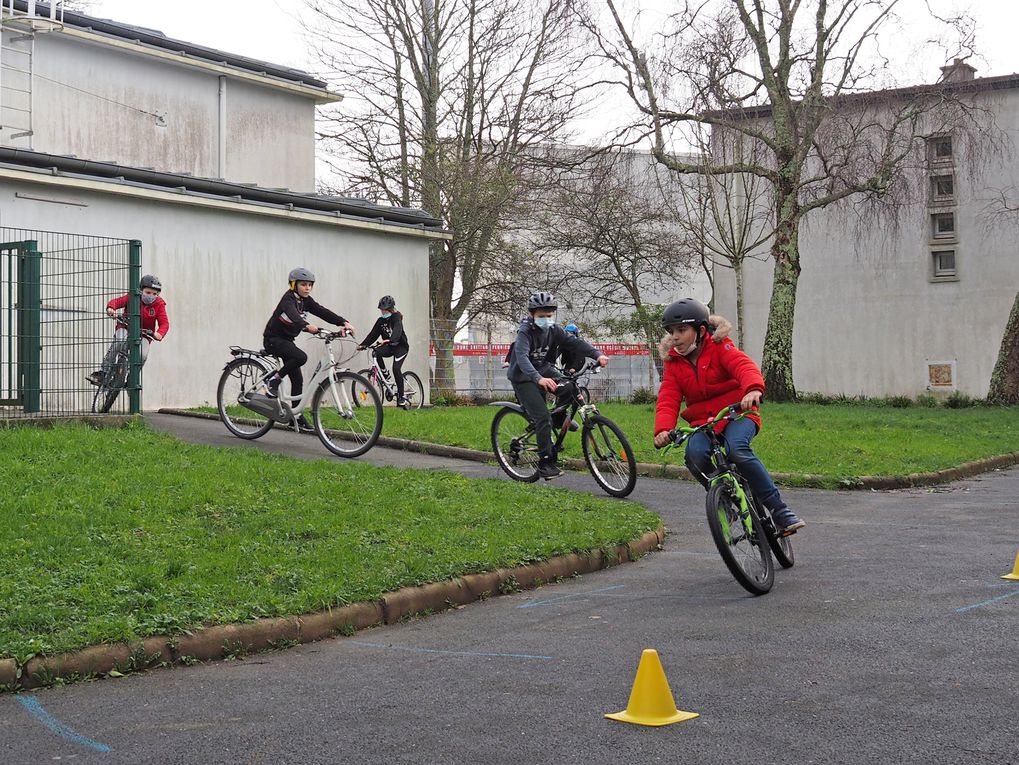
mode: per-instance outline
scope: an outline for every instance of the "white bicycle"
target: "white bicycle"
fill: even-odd
[[[393,377],[394,372],[388,371],[384,372],[374,351],[381,346],[380,342],[365,348],[371,361],[371,366],[366,369],[359,370],[357,374],[369,381],[379,393],[385,397],[386,401],[395,401],[397,397],[397,390],[396,383]],[[420,377],[412,371],[403,372],[404,388],[404,397],[406,404],[402,407],[407,411],[421,409],[424,399],[424,390]],[[361,386],[355,383],[351,389],[356,404],[361,406],[362,402],[370,406],[366,393],[361,390]]]
[[[255,351],[235,346],[229,347],[233,358],[225,366],[218,385],[217,400],[220,417],[230,432],[243,439],[255,439],[267,433],[275,423],[293,423],[296,429],[298,417],[305,408],[310,408],[315,432],[329,451],[341,457],[355,457],[366,453],[377,441],[382,429],[383,411],[381,397],[365,378],[341,366],[356,354],[356,350],[337,361],[331,343],[347,337],[348,332],[320,330],[314,337],[324,341],[328,359],[320,359],[301,396],[287,396],[280,390],[277,397],[268,397],[266,384],[281,366],[278,359],[264,350]],[[351,391],[355,386],[365,391],[355,404]]]

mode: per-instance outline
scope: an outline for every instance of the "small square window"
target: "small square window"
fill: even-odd
[[[936,136],[928,139],[928,152],[929,160],[934,163],[939,163],[950,162],[953,158],[953,149],[952,138],[949,136]]]
[[[945,213],[936,213],[931,215],[932,229],[932,237],[936,239],[954,238],[956,234],[955,223],[955,214],[951,212]]]
[[[956,254],[955,250],[936,250],[932,252],[933,264],[933,276],[937,278],[956,276]]]
[[[941,201],[947,200],[953,198],[954,194],[954,177],[949,174],[944,175],[936,175],[931,177],[931,195],[933,199]]]

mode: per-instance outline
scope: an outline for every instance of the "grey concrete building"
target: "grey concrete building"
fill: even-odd
[[[142,242],[142,270],[162,278],[172,328],[165,341],[153,347],[144,371],[144,408],[214,404],[218,377],[231,345],[259,348],[264,324],[286,288],[289,269],[303,265],[317,274],[315,299],[349,319],[363,336],[377,317],[376,302],[382,294],[396,295],[413,346],[406,368],[417,371],[428,384],[428,253],[431,242],[446,237],[439,221],[424,212],[314,194],[314,117],[316,104],[336,100],[323,83],[307,74],[166,38],[159,33],[66,12],[62,24],[32,26],[23,2],[4,0],[3,49],[0,59],[0,226],[21,230],[55,231],[136,240]],[[70,310],[71,296],[42,294],[44,311]],[[101,316],[106,296],[89,309]],[[305,341],[310,356],[321,352],[315,343]],[[35,6],[36,13],[48,18],[48,6]]]
[[[976,397],[985,397],[1007,319],[1019,285],[1019,264],[1014,227],[993,212],[1002,196],[1014,198],[1019,185],[1019,170],[1012,152],[1012,138],[1019,129],[1019,74],[975,79],[972,67],[959,62],[946,72],[946,89],[992,117],[1002,145],[992,148],[970,135],[931,132],[926,138],[926,161],[911,169],[918,194],[899,205],[893,216],[855,201],[811,212],[800,230],[802,269],[798,286],[793,347],[795,384],[798,391],[879,397],[960,392]],[[773,276],[773,262],[768,258],[747,262],[744,346],[759,362],[763,348]],[[716,269],[716,306],[721,313],[735,315],[735,296],[731,270]]]

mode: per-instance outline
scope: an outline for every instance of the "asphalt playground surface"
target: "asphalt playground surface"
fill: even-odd
[[[661,514],[669,533],[663,550],[630,564],[399,624],[237,660],[171,669],[0,697],[0,763],[494,763],[1019,763],[1019,585],[998,578],[1011,571],[1019,543],[1019,468],[940,487],[882,492],[783,491],[785,498],[809,525],[793,538],[797,565],[777,572],[775,588],[764,597],[752,598],[734,582],[715,551],[704,520],[703,489],[685,481],[641,478],[631,498]],[[701,714],[691,721],[659,728],[630,725],[603,718],[626,707],[641,651],[656,648],[679,708]],[[214,421],[151,414],[146,421],[185,440],[327,460],[342,467],[314,437],[274,431],[255,443],[239,441]],[[481,478],[499,478],[497,466],[375,448],[362,461],[452,470]],[[582,491],[600,492],[590,475],[572,472],[555,484]]]

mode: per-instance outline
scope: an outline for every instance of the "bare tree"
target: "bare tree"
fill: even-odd
[[[684,5],[672,18],[674,31],[641,48],[612,0],[606,0],[611,17],[610,32],[600,32],[591,20],[604,56],[621,72],[621,83],[644,117],[643,132],[652,139],[654,156],[674,173],[705,176],[753,175],[767,185],[773,223],[770,251],[774,264],[774,276],[762,366],[770,398],[794,400],[792,337],[800,262],[799,235],[802,220],[811,212],[853,197],[885,198],[904,183],[904,170],[921,162],[925,135],[956,130],[975,116],[954,94],[953,84],[873,91],[887,83],[890,68],[877,43],[889,29],[898,0],[721,0]],[[671,149],[674,144],[705,142],[705,132],[739,136],[755,151],[744,157],[712,157],[711,162],[686,162]]]
[[[718,266],[732,270],[735,284],[736,310],[734,333],[736,343],[742,347],[745,322],[745,298],[744,267],[746,260],[767,258],[767,251],[763,249],[775,232],[769,212],[768,188],[761,178],[751,173],[735,173],[720,175],[705,173],[692,176],[686,183],[674,184],[680,191],[676,203],[675,219],[689,242],[699,253],[701,264],[711,284],[713,296],[710,307],[714,308],[714,267]],[[751,155],[755,147],[746,147],[743,135],[730,136],[715,135],[717,146],[704,146],[701,154],[704,164],[720,159],[724,163],[735,157],[743,158]]]
[[[331,72],[345,100],[328,115],[320,135],[341,182],[341,190],[403,206],[418,205],[443,220],[453,239],[433,248],[430,259],[429,288],[433,321],[431,335],[437,353],[434,383],[440,393],[452,390],[452,340],[458,324],[484,301],[487,278],[498,272],[486,265],[503,240],[503,227],[516,216],[530,165],[541,158],[531,147],[559,142],[582,99],[583,52],[573,20],[573,0],[305,0],[313,13],[312,29],[321,61]]]
[[[653,160],[644,152],[616,151],[590,155],[580,164],[560,174],[556,191],[536,206],[535,249],[548,261],[562,265],[557,280],[563,297],[583,312],[615,320],[616,329],[629,326],[647,343],[654,363],[649,367],[649,387],[654,387],[653,369],[660,371],[660,359],[654,351],[661,333],[659,304],[648,300],[666,290],[674,291],[692,272],[696,256],[675,224],[668,197],[677,193],[668,177],[662,178]]]
[[[1007,320],[997,358],[991,377],[987,397],[989,403],[1005,405],[1019,405],[1019,293],[1017,293]],[[989,217],[995,222],[1013,226],[1019,225],[1019,205],[1013,201],[1017,190],[1013,188],[1006,190],[1000,190],[997,197],[988,207]]]

